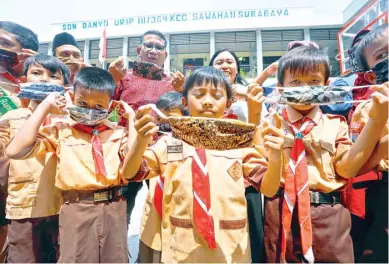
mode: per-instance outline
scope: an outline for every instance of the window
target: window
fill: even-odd
[[[286,51],[288,45],[291,41],[300,40],[304,40],[304,35],[303,30],[282,30],[277,31],[261,31],[262,37],[262,41],[263,63],[263,67],[264,69],[274,62],[278,60]]]
[[[317,43],[321,49],[325,50],[327,53],[329,57],[331,76],[340,76],[340,69],[338,61],[337,62],[335,58],[338,53],[338,49],[337,34],[339,30],[340,32],[340,28],[335,28],[337,29],[310,29],[310,36],[311,40]]]
[[[123,38],[116,38],[112,39],[108,39],[107,42],[107,66],[108,68],[109,64],[115,60],[120,56],[122,56],[123,52]],[[99,39],[97,40],[91,40],[90,43],[90,63],[95,66],[102,67],[102,66],[99,60],[99,54],[100,50],[99,45],[100,41]]]
[[[39,44],[39,46],[38,53],[41,54],[48,54],[48,52],[49,44],[47,43],[43,43]]]
[[[210,57],[209,58],[210,48],[210,33],[196,33],[194,34],[187,34],[171,35],[170,40],[170,65],[171,71],[178,71],[182,72],[185,76],[189,76],[192,71],[198,68],[203,66],[208,65]]]
[[[77,43],[81,51],[82,57],[84,53],[85,44],[85,41],[77,41]]]
[[[240,66],[240,75],[245,78],[255,78],[257,74],[257,70],[256,41],[256,31],[249,31],[247,32],[231,32],[215,33],[215,51],[222,49],[228,48],[235,52],[238,58]]]
[[[141,45],[142,43],[142,37],[130,37],[128,40],[128,59],[132,61],[137,61],[138,59],[137,47]]]

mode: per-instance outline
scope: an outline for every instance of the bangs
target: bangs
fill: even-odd
[[[62,72],[57,65],[54,64],[48,61],[45,61],[41,62],[33,62],[30,67],[33,66],[40,67],[38,68],[43,68],[48,70],[52,73],[54,74],[57,73],[61,73],[59,74],[63,75]]]
[[[231,86],[227,78],[223,72],[213,67],[203,67],[198,69],[190,75],[185,83],[183,94],[186,98],[189,90],[195,86],[212,85],[216,88],[217,87],[221,87],[226,89],[228,99],[231,99],[232,91]]]
[[[24,76],[27,76],[27,73],[30,68],[30,67],[35,66],[41,68],[43,68],[48,70],[52,73],[60,73],[64,78],[64,83],[65,85],[69,83],[70,71],[69,69],[63,62],[56,58],[52,56],[48,55],[38,54],[38,55],[30,57],[25,61],[24,66]]]
[[[284,75],[287,70],[293,75],[299,73],[303,75],[307,75],[313,72],[319,72],[324,70],[325,74],[325,80],[327,81],[330,75],[329,62],[328,56],[325,52],[312,47],[299,47],[290,51],[283,56],[279,61],[279,68],[278,72],[277,77],[278,82],[283,85]]]

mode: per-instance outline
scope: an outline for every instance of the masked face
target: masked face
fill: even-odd
[[[376,83],[378,84],[382,84],[388,81],[388,58],[386,58],[377,63],[372,69],[376,76]]]
[[[101,123],[107,119],[108,117],[108,110],[101,110],[85,108],[74,106],[75,107],[70,107],[68,108],[71,119],[80,124],[90,126],[95,126]]]

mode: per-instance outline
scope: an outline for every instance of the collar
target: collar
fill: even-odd
[[[306,117],[309,117],[317,126],[322,116],[322,112],[319,106],[318,105],[314,106],[310,112],[305,116],[303,115],[292,107],[293,106],[288,105],[286,106],[286,110],[289,120],[289,122],[293,124],[294,123],[301,120]]]
[[[116,126],[111,122],[107,119],[105,120],[100,124],[103,125],[104,125],[110,128],[110,129],[114,129],[118,126]],[[63,117],[65,118],[66,123],[70,124],[69,125],[69,126],[73,126],[79,123],[76,122],[68,116]]]

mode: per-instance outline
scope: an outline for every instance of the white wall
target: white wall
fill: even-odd
[[[143,0],[139,1],[129,0],[68,0],[64,1],[40,0],[0,0],[0,19],[14,21],[29,27],[37,33],[41,42],[51,41],[54,35],[62,31],[63,22],[68,22],[113,19],[108,21],[110,25],[106,28],[108,37],[130,35],[138,35],[149,29],[158,29],[164,32],[177,32],[223,30],[234,29],[275,28],[324,26],[343,25],[343,11],[353,0],[247,0],[243,1],[235,0],[164,0]],[[186,13],[189,18],[193,13],[209,11],[238,10],[252,10],[269,10],[288,9],[288,15],[280,17],[265,17],[241,19],[231,19],[206,21],[166,22],[155,24],[140,25],[134,22],[129,26],[113,26],[114,19],[121,18],[133,18],[135,22],[139,16],[150,16],[168,14]],[[77,24],[77,30],[70,31],[77,39],[98,38],[101,34],[102,28],[82,29],[82,23]]]

